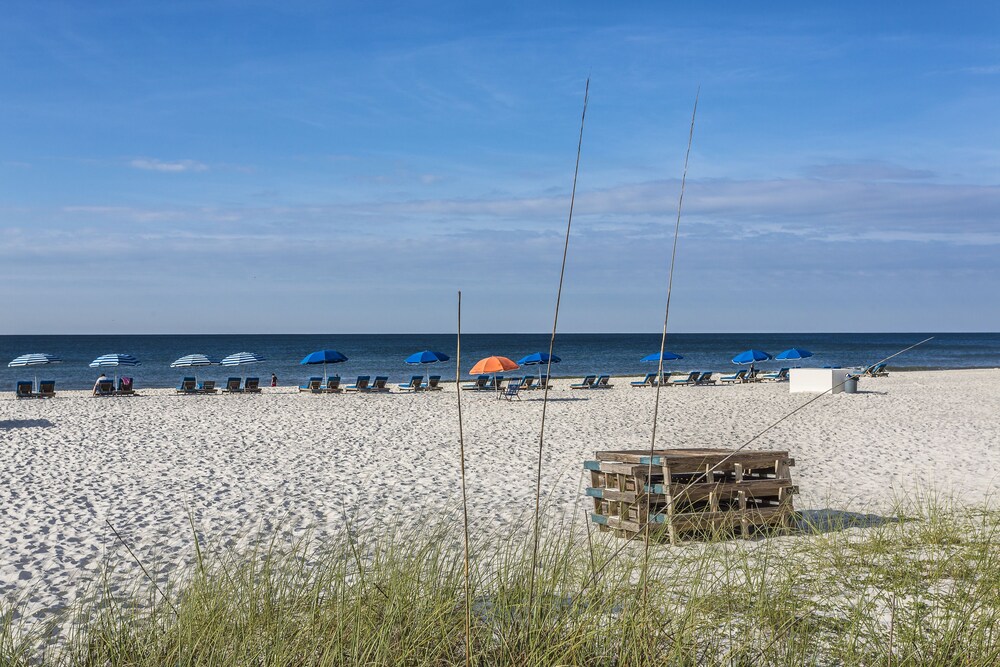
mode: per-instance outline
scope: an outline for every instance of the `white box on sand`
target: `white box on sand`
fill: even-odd
[[[849,373],[847,369],[792,368],[789,374],[789,393],[820,393],[832,390],[832,393],[839,393],[845,390],[844,384]]]

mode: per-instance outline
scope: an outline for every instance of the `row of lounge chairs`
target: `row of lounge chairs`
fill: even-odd
[[[680,373],[664,372],[662,377],[661,386],[684,386],[726,384],[734,384],[760,382],[782,382],[788,380],[789,368],[783,368],[777,371],[761,372],[756,369],[752,371],[742,369],[732,374],[722,375],[716,380],[712,372],[688,372]],[[655,387],[657,383],[657,373],[649,373],[640,381],[634,381],[629,384],[634,387]]]
[[[500,391],[504,389],[504,383],[506,380],[508,388],[511,384],[515,384],[521,390],[544,389],[549,386],[549,377],[546,375],[537,376],[531,375],[507,379],[502,375],[497,375],[481,374],[471,383],[461,385],[461,388],[466,391]]]
[[[318,394],[333,393],[340,393],[344,391],[364,393],[370,392],[383,393],[391,391],[388,376],[376,376],[373,381],[370,375],[357,376],[354,385],[341,386],[341,376],[333,376],[328,378],[324,385],[322,378],[318,376],[310,377],[306,384],[299,386],[299,391]],[[413,375],[409,382],[396,385],[399,390],[412,392],[429,390],[430,391],[443,389],[440,385],[441,375],[433,375],[428,377],[428,381],[424,383],[422,375]]]
[[[94,387],[93,395],[101,397],[126,396],[130,396],[135,395],[133,379],[129,377],[122,377],[118,379],[118,385],[116,388],[114,380],[110,379],[99,380]]]
[[[879,363],[866,368],[862,371],[861,376],[866,377],[887,377],[890,373],[886,370],[887,364],[885,363]]]
[[[49,380],[44,380],[39,382],[39,390],[35,393],[32,381],[18,381],[16,384],[16,398],[50,398],[55,396],[55,381]]]
[[[214,380],[208,380],[198,383],[195,377],[184,377],[176,389],[177,393],[189,395],[210,394],[219,393]],[[222,393],[261,393],[260,380],[256,377],[248,377],[244,380],[238,377],[229,377]]]
[[[587,375],[579,382],[570,385],[570,389],[603,389],[612,388],[614,385],[609,384],[610,376],[608,375]]]

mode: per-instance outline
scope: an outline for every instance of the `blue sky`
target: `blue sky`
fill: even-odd
[[[1000,7],[991,3],[637,3],[293,2],[35,2],[6,7],[0,29],[0,334],[139,332],[440,332],[454,330],[455,292],[463,290],[463,327],[470,331],[546,331],[551,325],[586,77],[591,86],[560,327],[563,331],[657,331],[662,323],[670,246],[692,105],[701,88],[674,284],[670,327],[676,331],[1000,331],[1000,40]]]

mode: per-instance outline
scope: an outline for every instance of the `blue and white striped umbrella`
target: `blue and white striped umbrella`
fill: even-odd
[[[45,353],[33,353],[20,356],[9,362],[8,367],[20,367],[44,365],[55,363],[60,363],[63,361],[54,355]]]
[[[127,354],[107,354],[99,357],[90,363],[89,367],[94,368],[128,366],[139,366],[141,362],[131,355]]]
[[[113,367],[116,369],[114,375],[116,388],[118,383],[117,367],[122,366],[138,366],[141,362],[133,356],[129,354],[107,354],[99,357],[89,364],[90,367],[95,368]]]
[[[170,364],[170,368],[183,368],[208,366],[221,363],[203,354],[190,354],[176,360]]]
[[[54,355],[46,353],[33,353],[20,356],[9,362],[8,367],[22,367],[46,365],[54,363],[60,363],[63,361]],[[34,377],[33,391],[38,391],[37,372]]]
[[[220,362],[222,366],[236,366],[248,364],[259,363],[266,360],[262,355],[250,352],[239,352],[226,357]]]

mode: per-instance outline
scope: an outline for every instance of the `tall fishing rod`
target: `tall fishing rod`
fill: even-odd
[[[590,76],[586,81],[573,180],[560,274],[547,362],[540,429],[538,445],[536,480],[536,489],[533,530],[533,544],[529,591],[529,607],[533,608],[539,541],[540,503],[545,420],[549,390],[549,379],[551,375],[552,357],[557,328],[559,311],[568,251],[579,169],[585,120],[589,97],[589,88]]]
[[[698,102],[700,95],[700,86],[699,86],[693,108],[679,196],[668,278],[667,296],[664,316],[658,365],[652,428],[650,443],[650,465],[648,469],[647,478],[651,476],[653,455],[655,449],[661,386],[663,378],[663,357],[665,351],[674,272],[675,268],[681,216],[687,176]],[[647,577],[649,553],[649,532],[648,527],[644,533],[644,554],[642,576],[644,598],[647,590]]]

